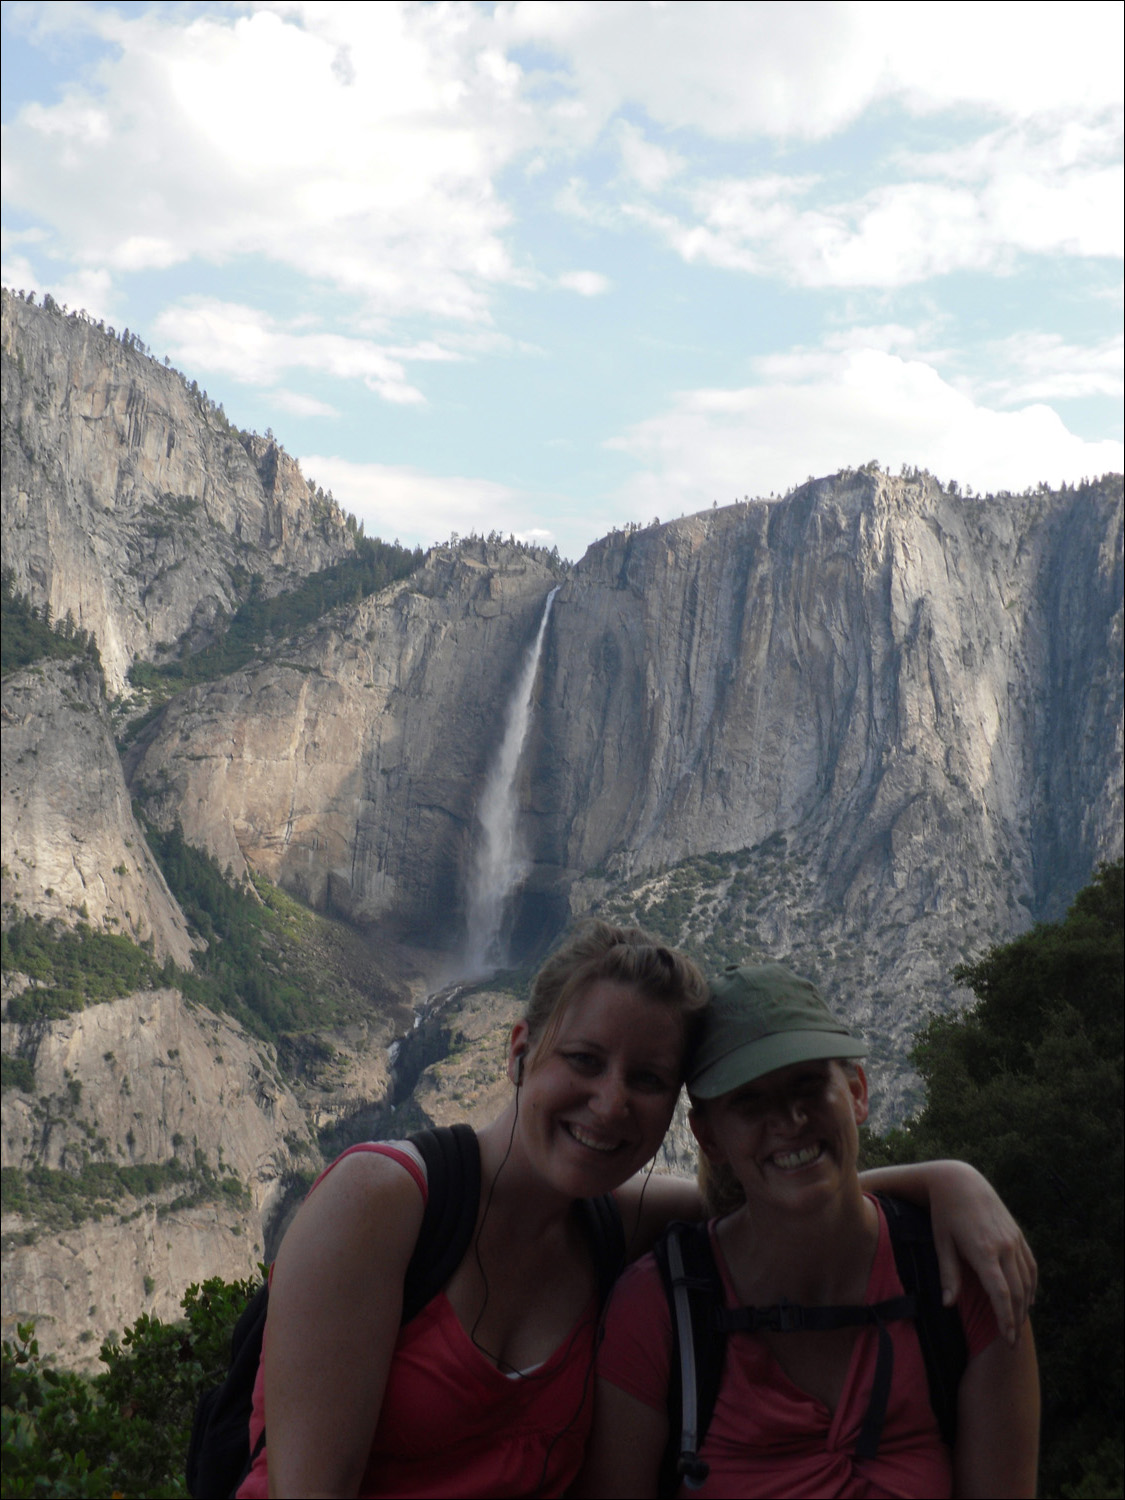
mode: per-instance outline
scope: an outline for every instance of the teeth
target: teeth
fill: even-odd
[[[572,1123],[567,1123],[566,1128],[573,1138],[580,1144],[589,1149],[606,1153],[616,1151],[618,1143],[607,1143],[597,1136],[586,1131],[581,1127]]]
[[[809,1164],[817,1159],[821,1153],[821,1147],[818,1143],[796,1151],[775,1153],[773,1160],[781,1169],[788,1169],[797,1168]]]

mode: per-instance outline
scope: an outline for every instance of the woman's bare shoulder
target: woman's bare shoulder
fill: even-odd
[[[426,1203],[419,1184],[409,1169],[393,1156],[373,1151],[352,1151],[337,1161],[309,1194],[285,1236],[277,1258],[278,1270],[293,1259],[321,1261],[329,1257],[341,1263],[355,1257],[370,1258],[374,1252],[392,1275],[400,1265],[404,1270],[418,1236]]]

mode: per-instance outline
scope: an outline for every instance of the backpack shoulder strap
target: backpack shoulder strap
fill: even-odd
[[[613,1195],[608,1194],[597,1198],[579,1200],[579,1215],[591,1247],[595,1266],[599,1307],[605,1308],[614,1283],[624,1268],[626,1250],[624,1228],[619,1207]]]
[[[721,1383],[727,1335],[719,1317],[724,1305],[722,1282],[711,1249],[707,1225],[673,1224],[654,1249],[669,1305],[673,1343],[668,1386],[668,1442],[660,1466],[659,1495],[674,1495],[682,1484],[694,1490],[707,1478],[709,1467],[699,1456],[710,1424]]]
[[[951,1448],[955,1444],[958,1388],[968,1362],[967,1344],[957,1307],[944,1308],[939,1270],[929,1213],[903,1200],[879,1194],[878,1199],[886,1217],[898,1274],[906,1295],[916,1295],[916,1330],[925,1365],[931,1404],[944,1442]]]
[[[403,1294],[402,1325],[410,1322],[450,1279],[468,1249],[478,1215],[480,1195],[480,1152],[475,1132],[466,1124],[420,1130],[409,1138],[426,1163],[428,1186],[427,1202],[417,1242],[406,1272]]]
[[[253,1453],[249,1453],[248,1434],[254,1384],[257,1374],[268,1307],[268,1283],[263,1282],[240,1315],[232,1334],[230,1364],[222,1384],[202,1394],[195,1411],[186,1462],[188,1493],[192,1496],[229,1495],[243,1481],[264,1442],[264,1432]]]

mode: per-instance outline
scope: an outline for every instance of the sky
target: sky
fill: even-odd
[[[457,533],[509,532],[576,557],[611,528],[785,491],[810,477],[865,463],[918,466],[980,492],[1066,482],[1122,468],[1123,8],[1119,3],[611,3],[76,3],[2,4],[3,280],[131,330],[207,390],[238,426],[272,432],[373,535],[426,546]]]

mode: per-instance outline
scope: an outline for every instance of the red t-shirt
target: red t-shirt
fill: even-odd
[[[362,1497],[404,1497],[409,1500],[443,1497],[561,1496],[574,1478],[582,1460],[591,1425],[596,1298],[548,1361],[519,1378],[503,1374],[475,1348],[444,1294],[439,1294],[399,1332],[372,1449],[358,1494]],[[268,1493],[266,1449],[236,1493],[240,1500],[264,1500]],[[254,1389],[249,1443],[252,1452],[264,1425],[263,1359]],[[374,1150],[393,1157],[411,1172],[426,1198],[425,1177],[412,1157],[391,1145],[371,1144],[350,1149]]]
[[[952,1490],[951,1454],[940,1437],[930,1402],[925,1369],[913,1322],[900,1320],[887,1324],[894,1347],[893,1379],[880,1445],[874,1460],[857,1460],[853,1454],[869,1401],[877,1355],[877,1330],[873,1327],[861,1329],[835,1412],[791,1382],[762,1341],[749,1333],[729,1336],[723,1382],[701,1455],[710,1465],[710,1475],[699,1490],[680,1489],[679,1494],[706,1497],[894,1497],[948,1497]],[[673,1340],[669,1308],[655,1259],[649,1255],[627,1270],[613,1293],[597,1374],[654,1410],[665,1412]],[[959,1306],[971,1360],[999,1335],[993,1313],[976,1277],[965,1270]],[[887,1226],[880,1207],[879,1239],[864,1302],[872,1303],[903,1295]],[[711,1242],[730,1308],[740,1304],[715,1234],[715,1220],[710,1225]]]

